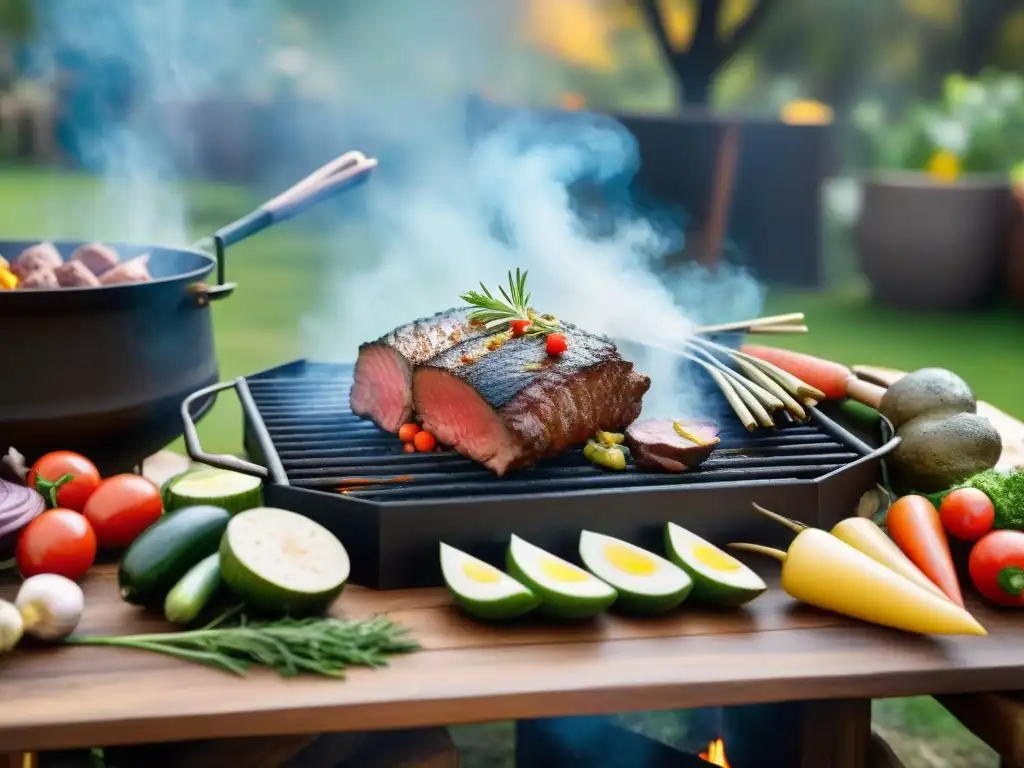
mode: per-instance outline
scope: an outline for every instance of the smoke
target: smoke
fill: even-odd
[[[361,219],[336,217],[337,236],[317,296],[301,299],[311,305],[300,327],[307,357],[351,360],[359,344],[407,321],[459,304],[459,295],[483,282],[494,289],[517,267],[528,271],[533,306],[625,343],[623,348],[654,381],[644,413],[698,413],[695,387],[681,374],[678,352],[697,324],[753,316],[760,310],[762,291],[742,268],[664,270],[664,257],[684,247],[683,212],[638,203],[633,185],[641,157],[634,137],[613,118],[583,113],[555,121],[522,109],[500,113],[497,126],[471,136],[467,129],[467,96],[483,92],[502,104],[528,104],[557,90],[557,68],[521,43],[531,3],[514,0],[376,0],[372,3],[302,0],[40,0],[39,31],[30,51],[43,72],[90,86],[72,93],[70,129],[82,160],[110,182],[91,208],[94,235],[116,229],[119,238],[171,244],[186,243],[186,199],[168,182],[178,177],[189,137],[181,137],[176,104],[232,101],[272,86],[289,69],[300,94],[333,102],[336,108],[308,118],[325,124],[310,127],[283,120],[273,143],[286,155],[290,174],[310,171],[317,161],[358,148],[380,159],[379,171],[347,203]],[[307,26],[284,25],[280,13],[284,5],[306,9]],[[359,228],[373,245],[365,252],[350,249],[352,227]],[[309,135],[336,146],[310,146]]]
[[[498,124],[476,136],[467,135],[466,95],[482,91],[508,104],[524,103],[537,94],[535,86],[504,74],[518,68],[528,72],[537,59],[516,42],[526,3],[475,3],[456,0],[437,0],[428,17],[398,13],[396,0],[354,7],[338,39],[338,66],[349,74],[345,89],[355,119],[372,126],[380,148],[381,171],[363,190],[366,221],[373,234],[380,258],[374,263],[339,257],[324,296],[302,325],[309,358],[351,360],[358,345],[410,320],[460,304],[459,295],[482,282],[492,289],[506,283],[508,270],[526,269],[533,307],[628,344],[624,349],[655,382],[645,401],[645,415],[701,412],[694,384],[683,377],[677,353],[698,323],[756,316],[764,296],[754,279],[742,269],[727,267],[714,273],[694,268],[676,270],[670,278],[660,267],[664,257],[685,245],[681,212],[639,205],[632,186],[641,161],[635,138],[612,117],[584,113],[556,119],[526,110],[479,107]],[[383,50],[399,59],[379,68]],[[388,169],[391,156],[400,167]]]

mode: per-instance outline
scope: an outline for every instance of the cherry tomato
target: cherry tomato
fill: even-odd
[[[564,334],[560,333],[552,333],[547,335],[546,340],[546,351],[548,355],[559,356],[566,352],[568,348],[567,340]]]
[[[46,454],[34,463],[29,472],[27,479],[27,484],[41,494],[50,505],[70,509],[81,512],[86,502],[101,482],[101,476],[94,464],[82,455],[67,451],[58,451]],[[56,503],[55,503],[50,489],[55,489]]]
[[[992,530],[995,519],[995,512],[993,503],[985,493],[975,488],[961,488],[953,491],[946,495],[939,508],[940,519],[947,533],[962,541],[976,541]]]
[[[996,604],[1008,606],[1024,606],[1024,532],[1013,530],[996,530],[984,536],[973,545],[969,556],[968,569],[973,584],[983,597]]]
[[[120,549],[128,547],[141,533],[160,518],[163,511],[159,488],[145,477],[132,474],[121,474],[104,480],[86,503],[83,513],[95,530],[100,547]]]
[[[428,452],[433,451],[436,446],[436,440],[432,433],[425,431],[419,431],[414,438],[414,445],[416,450],[420,452]]]
[[[417,451],[414,444],[410,442],[403,444],[403,451],[406,453],[413,453]]]
[[[514,336],[519,337],[524,335],[532,324],[531,320],[521,319],[515,319],[510,322],[510,327]]]
[[[408,443],[413,441],[414,436],[420,431],[419,425],[412,423],[406,423],[401,426],[398,435],[401,441]]]
[[[29,523],[19,534],[16,551],[16,559],[20,572],[26,578],[42,573],[57,574],[76,581],[80,579],[95,562],[97,551],[97,539],[92,527],[87,519],[74,510],[57,508],[44,512]]]

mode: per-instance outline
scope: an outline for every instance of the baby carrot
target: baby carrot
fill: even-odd
[[[743,345],[740,350],[746,354],[772,364],[800,380],[824,393],[828,399],[842,399],[847,397],[846,388],[846,381],[853,376],[852,371],[842,364],[800,353],[778,348],[758,345]]]
[[[946,535],[937,509],[927,498],[917,495],[908,495],[897,500],[889,509],[886,520],[886,526],[892,538],[909,559],[955,603],[962,607],[964,603]]]

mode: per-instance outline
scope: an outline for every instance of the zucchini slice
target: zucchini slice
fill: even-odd
[[[262,502],[262,481],[258,478],[243,474],[215,468],[201,468],[190,470],[171,479],[163,491],[165,511],[170,512],[184,507],[200,505],[211,505],[223,508],[234,514],[249,509],[260,506]]]

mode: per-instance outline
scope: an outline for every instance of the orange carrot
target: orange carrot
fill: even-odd
[[[824,392],[828,399],[842,399],[847,397],[846,381],[854,375],[850,369],[839,363],[788,350],[772,347],[756,345],[742,345],[741,352],[773,364],[809,385]]]
[[[918,495],[908,495],[897,500],[889,509],[886,520],[886,525],[893,540],[914,564],[954,602],[962,607],[964,604],[947,537],[941,523],[940,515],[934,505],[925,497]]]

